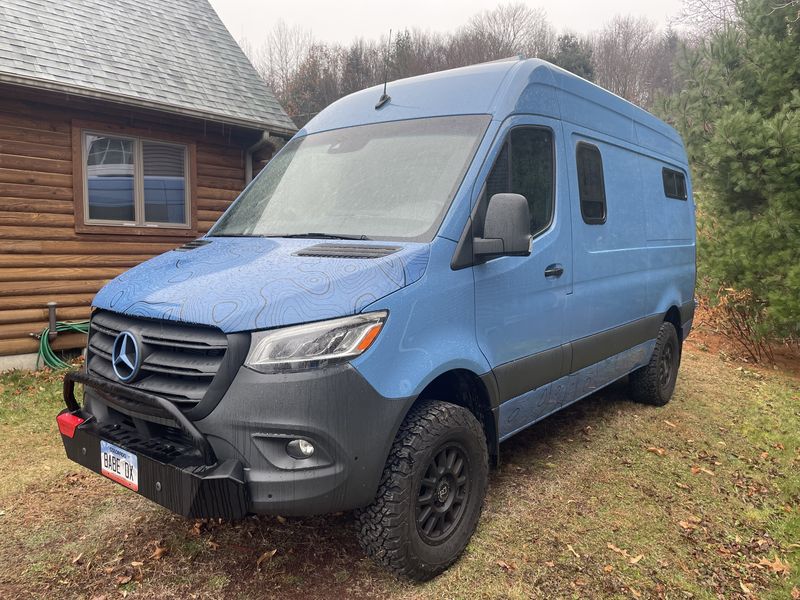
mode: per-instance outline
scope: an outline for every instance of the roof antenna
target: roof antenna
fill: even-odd
[[[381,108],[392,99],[387,93],[388,67],[388,63],[390,50],[391,38],[392,31],[390,28],[389,35],[384,63],[384,83],[383,92],[381,96],[375,106],[376,111]]]

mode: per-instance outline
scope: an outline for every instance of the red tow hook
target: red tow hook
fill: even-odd
[[[67,412],[62,412],[57,417],[57,421],[60,433],[65,436],[71,439],[73,438],[77,427],[86,420],[74,414]]]

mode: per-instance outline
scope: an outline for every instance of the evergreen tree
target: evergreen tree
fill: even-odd
[[[776,8],[773,0],[748,0],[737,3],[738,23],[717,32],[695,48],[685,48],[676,68],[685,82],[684,89],[666,99],[662,108],[684,137],[695,178],[698,205],[701,281],[708,282],[706,292],[713,296],[719,290],[747,291],[752,301],[747,309],[758,313],[754,319],[762,336],[798,338],[800,331],[800,23],[797,19],[797,8],[790,5]]]
[[[587,39],[583,39],[571,33],[564,33],[558,37],[556,52],[549,60],[553,63],[573,73],[592,82],[594,75],[594,70],[592,62],[592,48],[590,43]]]

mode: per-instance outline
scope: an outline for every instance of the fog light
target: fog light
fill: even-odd
[[[313,444],[303,439],[296,439],[288,442],[286,449],[288,454],[295,459],[303,459],[311,457],[315,451]]]

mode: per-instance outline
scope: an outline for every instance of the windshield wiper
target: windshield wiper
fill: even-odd
[[[308,233],[288,234],[274,237],[297,238],[312,238],[350,240],[369,240],[370,238],[365,235],[353,235],[333,234],[313,232]]]

